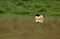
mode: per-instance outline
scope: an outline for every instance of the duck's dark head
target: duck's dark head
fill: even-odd
[[[36,14],[36,16],[41,16],[38,14]]]

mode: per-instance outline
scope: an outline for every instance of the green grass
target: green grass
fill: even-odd
[[[0,2],[0,14],[9,14],[7,13],[11,14],[22,15],[32,15],[32,16],[36,14],[37,13],[43,14],[43,15],[47,16],[51,16],[55,17],[53,16],[58,17],[56,16],[60,17],[60,1],[56,0],[49,0],[43,1],[45,0],[41,1],[43,0],[37,0],[39,1],[35,0],[31,1],[33,0],[28,1],[30,0],[12,0],[14,1],[10,0],[4,0],[6,1],[2,0]]]

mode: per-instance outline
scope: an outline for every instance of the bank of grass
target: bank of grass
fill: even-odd
[[[12,0],[14,1],[10,0],[1,0],[0,3],[0,14],[10,14],[23,15],[35,15],[37,13],[42,14],[46,16],[51,16],[60,17],[60,1],[54,0],[49,0],[43,1],[45,0],[41,1],[43,0],[37,0],[39,1],[35,0],[31,1],[33,0]]]

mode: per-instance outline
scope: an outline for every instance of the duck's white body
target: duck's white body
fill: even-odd
[[[41,16],[35,16],[35,22],[41,22],[39,23],[43,22],[43,15],[39,15]]]

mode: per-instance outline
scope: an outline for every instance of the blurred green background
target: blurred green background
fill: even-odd
[[[33,16],[37,13],[42,14],[46,17],[48,16],[49,17],[60,17],[60,0],[0,0],[0,17],[10,17],[24,15]]]

